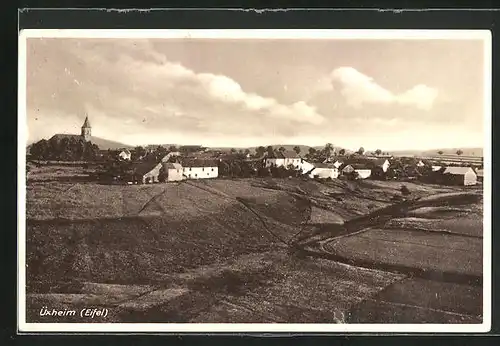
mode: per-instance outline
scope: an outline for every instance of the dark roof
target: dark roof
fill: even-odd
[[[292,150],[287,150],[283,152],[275,152],[267,157],[270,158],[277,158],[281,159],[288,158],[293,158],[297,159],[301,157],[294,151]]]
[[[84,123],[82,126],[82,127],[86,127],[90,128],[91,127],[90,123],[88,119],[88,116],[86,116]]]
[[[378,158],[373,161],[373,163],[376,165],[381,166],[387,161],[389,160],[386,158]]]
[[[178,163],[172,163],[168,162],[170,163],[165,163],[164,166],[165,169],[182,169],[182,165],[181,165]]]
[[[218,165],[217,161],[212,159],[201,159],[185,158],[181,160],[181,163],[183,167],[217,167]]]
[[[325,168],[336,169],[336,168],[333,164],[329,163],[312,163],[315,167],[316,168]]]
[[[351,166],[355,169],[372,169],[373,167],[372,165],[363,163],[359,163],[355,164],[351,164]]]
[[[155,168],[159,163],[155,161],[144,161],[146,162],[141,162],[133,163],[131,169],[131,171],[137,174],[143,175],[149,172]]]
[[[83,137],[79,135],[69,134],[55,134],[49,139],[51,140],[55,140],[60,141],[65,138],[70,139],[74,139],[79,141],[83,141],[84,139]]]

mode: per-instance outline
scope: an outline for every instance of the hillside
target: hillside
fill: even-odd
[[[456,155],[456,151],[460,149],[464,153],[460,156],[466,156],[483,157],[483,148],[444,148],[440,149],[438,148],[436,149],[422,151],[416,150],[404,150],[390,151],[391,154],[397,156],[439,156],[438,152],[443,151],[443,155]]]
[[[92,137],[91,141],[92,143],[97,145],[102,150],[106,150],[110,149],[112,150],[126,148],[133,148],[133,146],[132,146],[118,142],[106,139],[97,137]]]
[[[181,183],[126,186],[87,183],[29,182],[27,189],[27,315],[29,321],[48,322],[47,317],[39,317],[38,312],[42,306],[73,308],[88,306],[108,306],[111,315],[98,322],[301,323],[379,322],[399,318],[399,322],[425,322],[430,323],[477,322],[481,315],[481,247],[482,223],[480,205],[470,204],[458,211],[434,209],[434,214],[425,208],[410,218],[393,208],[393,226],[380,219],[375,230],[362,230],[373,221],[365,216],[389,206],[394,195],[399,194],[400,182],[357,182],[337,181],[325,183],[297,180],[255,179],[188,181]],[[326,257],[293,255],[289,244],[305,243],[319,235],[319,248]],[[464,189],[405,183],[415,197],[459,191],[459,199]],[[56,320],[60,322],[73,322],[66,317]],[[431,200],[422,202],[423,206],[433,204]],[[386,289],[393,289],[387,298]]]

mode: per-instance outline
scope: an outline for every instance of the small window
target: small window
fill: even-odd
[[[195,174],[195,177],[197,177],[197,174]]]
[[[209,176],[209,173],[207,173],[207,176]]]
[[[204,167],[203,166],[202,171],[204,171]]]
[[[211,169],[213,173],[214,169],[214,168]]]

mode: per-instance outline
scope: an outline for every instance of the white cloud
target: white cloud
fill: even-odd
[[[366,104],[401,104],[416,107],[420,109],[427,110],[431,109],[438,94],[437,90],[422,84],[417,85],[402,94],[396,94],[386,89],[378,84],[370,77],[365,75],[351,67],[341,67],[336,69],[331,73],[330,78],[331,83],[338,83],[340,87],[340,92],[345,98],[348,105],[355,108],[359,108]]]

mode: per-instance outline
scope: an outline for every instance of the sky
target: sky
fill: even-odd
[[[27,38],[27,120],[28,142],[50,137],[57,133],[78,133],[87,114],[92,125],[92,135],[132,145],[161,144],[196,144],[215,147],[242,147],[275,144],[323,145],[327,143],[350,149],[364,148],[368,150],[426,149],[462,147],[482,147],[484,103],[483,42],[479,40],[316,40],[196,39]]]

